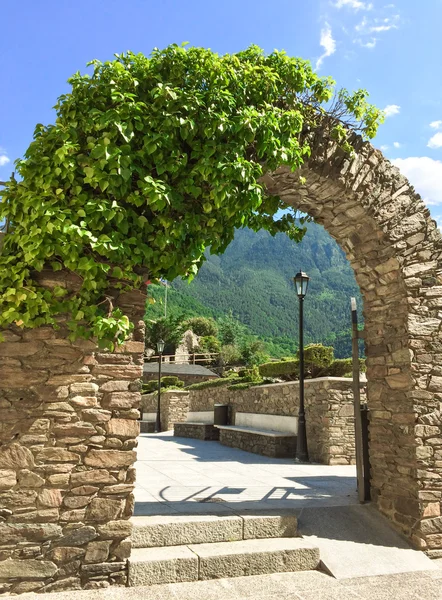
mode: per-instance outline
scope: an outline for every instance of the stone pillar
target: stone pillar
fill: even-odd
[[[127,581],[126,560],[130,553],[131,524],[128,520],[133,512],[133,494],[137,438],[139,427],[140,380],[143,361],[145,296],[141,292],[115,293],[112,300],[129,314],[135,325],[131,338],[114,353],[100,351],[93,341],[68,341],[66,328],[61,318],[57,330],[50,327],[26,330],[13,326],[3,332],[6,339],[0,346],[0,590],[12,593],[105,587],[111,584],[125,585]],[[41,283],[50,287],[54,285],[75,286],[71,274],[50,273],[41,275]]]

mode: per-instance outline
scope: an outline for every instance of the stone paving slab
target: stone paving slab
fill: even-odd
[[[56,594],[57,600],[436,600],[442,599],[442,569],[434,571],[409,573],[405,574],[337,580],[321,572],[312,571],[254,576],[216,580],[129,588],[115,587],[99,590],[60,592]],[[54,600],[55,594],[31,594],[19,596],[28,600]],[[2,596],[6,600],[16,600],[17,596]]]
[[[333,466],[306,464],[297,464],[291,459],[277,459],[265,457],[220,445],[218,442],[179,438],[174,438],[171,433],[140,435],[136,462],[137,476],[135,494],[135,515],[172,514],[176,511],[182,513],[189,505],[189,512],[193,511],[192,505],[202,504],[201,499],[211,499],[234,511],[250,509],[299,509],[306,505],[313,506],[345,505],[357,503],[355,466]]]
[[[438,569],[437,564],[429,559],[423,552],[413,549],[408,542],[393,529],[388,521],[371,505],[354,505],[352,506],[336,507],[306,508],[301,511],[298,518],[299,532],[303,537],[319,547],[322,562],[327,570],[337,579],[381,575]]]

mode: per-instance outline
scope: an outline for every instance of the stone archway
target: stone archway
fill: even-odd
[[[144,293],[116,294],[113,304],[125,307],[136,326],[132,338],[115,353],[100,352],[92,342],[67,340],[62,318],[59,329],[45,328],[26,330],[14,326],[5,331],[6,341],[0,345],[0,587],[2,591],[57,590],[126,583],[125,561],[130,552],[128,517],[133,513],[134,451],[138,429],[139,381],[143,356]],[[307,182],[301,185],[298,174],[284,167],[263,179],[267,188],[321,223],[341,245],[353,267],[363,296],[366,331],[368,398],[372,416],[370,449],[374,498],[381,511],[420,548],[432,551],[442,548],[442,521],[440,514],[442,491],[442,444],[440,402],[442,398],[442,345],[438,338],[442,317],[441,241],[439,233],[426,208],[402,175],[369,144],[354,138],[355,156],[351,159],[332,142],[318,136],[312,145],[312,157],[302,170]],[[79,284],[73,274],[41,272],[43,286],[62,285],[70,289]]]
[[[419,548],[427,550],[442,548],[442,520],[440,516],[442,493],[442,439],[440,401],[442,397],[442,344],[440,340],[442,309],[442,245],[440,233],[428,210],[407,180],[380,152],[355,136],[355,158],[348,158],[333,142],[318,136],[312,147],[312,157],[301,171],[307,183],[300,185],[299,174],[283,167],[264,179],[269,191],[279,195],[289,204],[313,216],[340,244],[352,266],[363,297],[367,362],[368,402],[371,411],[370,434],[370,458],[372,470],[372,496],[381,511]]]

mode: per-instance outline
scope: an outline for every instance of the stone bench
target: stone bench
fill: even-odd
[[[156,412],[143,412],[142,417],[140,421],[140,433],[155,433],[156,416]]]
[[[229,426],[215,426],[219,431],[219,440],[221,444],[254,453],[275,458],[294,458],[296,454],[297,426],[298,421],[297,417],[238,412],[235,416],[235,425]]]
[[[197,412],[190,412],[188,413],[186,422],[174,424],[174,436],[188,438],[212,441],[219,439],[219,430],[213,425],[214,415],[213,411],[199,411]]]

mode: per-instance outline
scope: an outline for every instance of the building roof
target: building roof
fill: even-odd
[[[165,375],[190,375],[204,377],[218,377],[218,375],[209,369],[200,365],[186,364],[176,364],[172,362],[170,363],[162,363],[161,372]],[[143,373],[158,373],[158,362],[149,362],[144,364]]]

